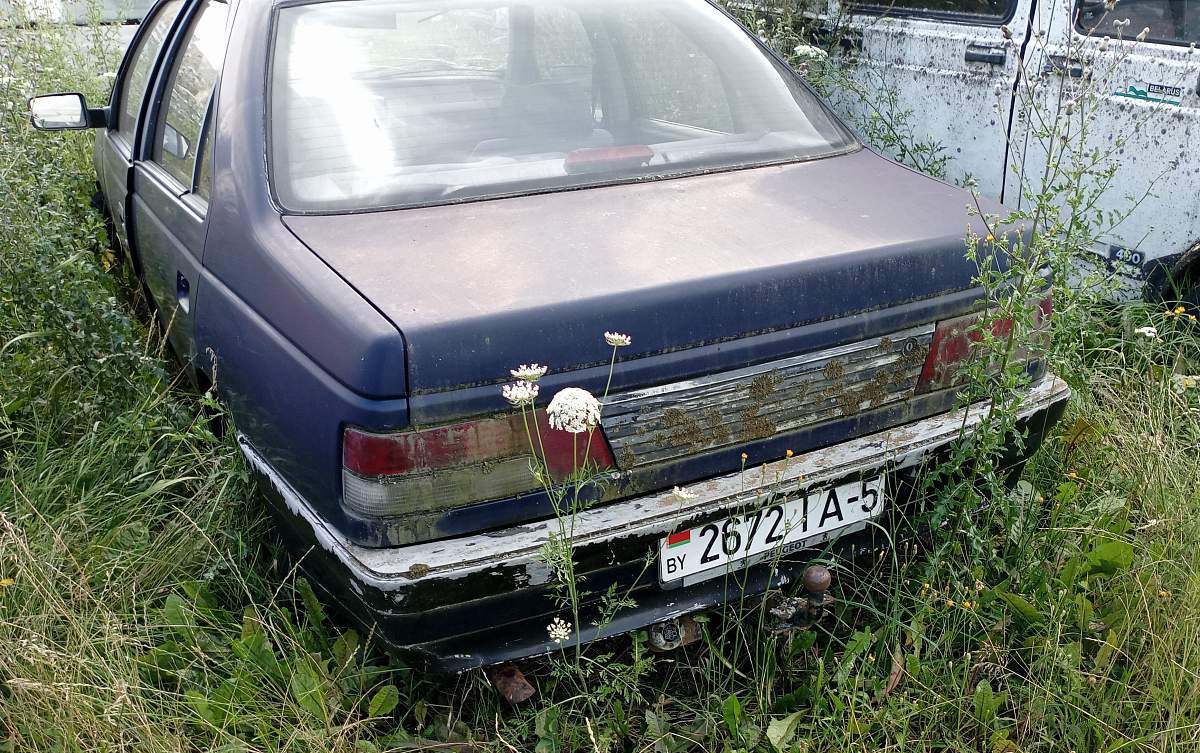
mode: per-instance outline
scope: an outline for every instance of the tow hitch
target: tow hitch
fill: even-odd
[[[834,601],[833,596],[828,593],[832,579],[831,573],[825,566],[813,565],[805,569],[802,577],[806,595],[797,597],[778,597],[768,611],[776,621],[769,629],[773,633],[781,633],[798,629],[805,629],[814,625],[823,618]]]

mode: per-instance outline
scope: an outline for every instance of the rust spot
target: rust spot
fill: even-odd
[[[827,398],[834,400],[838,408],[841,412],[843,416],[851,416],[858,413],[861,400],[852,390],[848,390],[844,385],[839,382],[826,389],[824,393]]]
[[[626,446],[620,454],[620,467],[624,469],[632,468],[637,465],[637,458],[631,447]]]
[[[422,578],[430,572],[430,568],[428,565],[420,563],[415,563],[409,567],[407,575],[412,578]]]
[[[839,359],[833,359],[826,364],[822,371],[823,374],[827,380],[835,382],[840,381],[844,375],[845,371],[844,366]]]
[[[661,440],[675,447],[695,447],[702,446],[705,442],[705,437],[702,425],[698,419],[680,408],[668,408],[663,413],[663,422],[669,432],[661,436]]]
[[[903,366],[911,368],[923,365],[928,355],[929,347],[921,345],[915,338],[910,338],[905,344],[903,353],[898,360]]]
[[[806,381],[799,384],[796,389],[796,393],[793,399],[797,402],[803,402],[810,392],[813,383]]]
[[[759,406],[751,406],[743,411],[741,417],[744,424],[738,438],[743,441],[751,441],[772,436],[776,430],[775,424],[768,419],[757,415]]]
[[[704,416],[706,426],[711,437],[712,442],[716,444],[724,444],[729,442],[730,438],[728,429],[725,425],[721,415],[714,409],[709,409]]]
[[[838,397],[839,407],[844,416],[851,416],[859,413],[861,401],[858,396],[851,391],[844,389]]]
[[[783,379],[776,369],[756,376],[751,382],[749,388],[749,395],[755,402],[760,405],[769,399],[771,395]]]
[[[879,349],[886,352],[891,350],[893,346],[893,342],[890,338],[885,336],[881,338],[878,345]]]
[[[880,380],[878,377],[884,373],[879,374],[864,386],[860,396],[864,400],[869,401],[869,407],[874,408],[879,407],[886,400],[887,394],[885,387],[887,381],[886,374],[884,380]]]
[[[740,441],[746,442],[769,437],[775,434],[777,427],[771,420],[759,415],[759,411],[767,404],[782,380],[781,376],[776,369],[759,375],[752,380],[749,386],[748,392],[751,399],[751,404],[741,412],[742,427],[738,437]]]

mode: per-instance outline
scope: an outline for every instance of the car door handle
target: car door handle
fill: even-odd
[[[1006,62],[1006,50],[1002,47],[994,47],[971,44],[966,47],[964,59],[969,62],[980,62],[989,64],[1003,66]]]
[[[177,272],[177,300],[179,308],[186,314],[190,313],[190,284],[187,278],[181,272]]]

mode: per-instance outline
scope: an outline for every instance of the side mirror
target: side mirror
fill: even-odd
[[[33,97],[29,101],[30,121],[34,128],[48,131],[77,130],[104,126],[106,121],[106,110],[90,110],[83,95],[78,93],[61,93]]]

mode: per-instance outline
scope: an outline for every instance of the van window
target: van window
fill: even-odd
[[[1115,31],[1107,19],[1129,19],[1129,24],[1124,28],[1126,36],[1132,37],[1145,28],[1151,29],[1147,40],[1185,45],[1200,42],[1200,0],[1129,0],[1119,3],[1117,10],[1106,15],[1103,2],[1099,0],[1085,0],[1079,3],[1078,28],[1080,32],[1100,36],[1115,36]]]
[[[864,3],[861,9],[884,15],[893,10],[897,11],[897,15],[960,15],[992,18],[1002,20],[1011,17],[1015,4],[1015,0],[882,0],[878,2]]]

